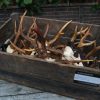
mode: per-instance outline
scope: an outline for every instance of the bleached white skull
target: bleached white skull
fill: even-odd
[[[77,58],[76,56],[75,58],[74,53],[74,52],[70,46],[66,46],[63,53],[62,60],[66,60],[70,61],[75,60],[81,60],[80,55],[79,53]],[[74,63],[74,65],[78,66],[82,66],[84,65],[80,62],[81,63]]]

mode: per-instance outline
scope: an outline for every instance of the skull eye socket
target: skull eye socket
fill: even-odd
[[[76,51],[74,51],[74,56],[78,58],[78,52]]]

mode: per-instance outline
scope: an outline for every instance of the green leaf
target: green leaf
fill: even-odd
[[[11,4],[10,3],[10,0],[4,0],[4,4],[7,5]]]
[[[0,9],[2,7],[3,3],[1,1],[0,4]]]
[[[26,4],[27,5],[32,3],[32,0],[24,0],[24,4]]]
[[[5,7],[9,6],[9,5],[11,2],[11,0],[0,0],[0,7]]]
[[[19,3],[20,1],[21,0],[16,0],[16,3]]]

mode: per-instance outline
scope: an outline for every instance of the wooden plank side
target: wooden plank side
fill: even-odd
[[[66,81],[67,77],[71,76],[69,77],[72,77],[68,80],[70,81],[70,80],[72,81],[73,76],[71,72],[70,74],[70,70],[68,73],[68,71],[63,69],[63,67],[58,68],[58,66],[56,64],[44,62],[36,60],[24,58],[22,57],[9,55],[3,54],[0,53],[0,67],[1,65],[0,69],[5,70],[9,72],[12,72],[17,73],[23,75],[27,75],[31,76],[38,75],[41,77],[47,78],[51,78],[50,77],[59,81],[59,80],[64,81],[64,79],[67,83],[67,79]],[[65,74],[65,77],[63,77],[63,74]],[[61,71],[65,71],[66,72],[61,72]],[[67,70],[67,67],[66,68]],[[72,71],[73,73],[73,70]]]
[[[100,71],[96,70],[95,70],[88,68],[74,67],[76,66],[71,67],[71,65],[69,68],[69,65],[62,65],[54,63],[49,63],[42,60],[36,59],[34,58],[33,60],[32,58],[30,59],[26,56],[21,56],[3,53],[0,53],[0,70],[3,70],[8,72],[15,73],[19,75],[23,75],[31,77],[37,77],[43,79],[48,79],[61,82],[66,84],[69,85],[74,84],[73,81],[75,73],[75,71],[81,71],[85,72],[92,73],[96,74],[100,76]],[[96,87],[90,86],[82,85],[82,87],[85,87],[96,90],[100,90],[100,87]]]
[[[4,68],[2,69],[5,71],[0,70],[0,77],[3,79],[5,79],[9,81],[15,82],[20,84],[24,84],[24,85],[37,88],[42,90],[47,91],[55,92],[60,94],[61,93],[62,95],[66,95],[68,96],[70,94],[72,97],[73,95],[73,93],[76,95],[78,96],[81,93],[81,96],[84,96],[84,94],[86,98],[88,95],[88,93],[91,94],[91,95],[95,95],[95,93],[92,93],[92,94],[89,92],[87,93],[88,92],[86,92],[89,87],[90,86],[84,86],[84,87],[86,90],[85,89],[83,94],[81,89],[75,94],[74,91],[78,90],[77,88],[75,90],[67,88],[63,88],[70,85],[68,83],[67,85],[68,79],[66,78],[67,81],[65,85],[64,86],[60,85],[63,83],[59,83],[59,81],[55,83],[56,79],[55,80],[53,79],[52,78],[53,77],[52,74],[50,75],[52,76],[51,79],[50,80],[48,79],[45,83],[45,80],[43,80],[47,77],[38,77],[40,76],[38,72],[37,80],[33,78],[37,76],[35,75],[33,71],[33,75],[32,72],[30,76],[30,73],[29,68],[28,71],[27,73],[20,72],[21,66],[17,65],[20,67],[16,70],[17,69],[12,69],[12,68],[6,65],[7,66],[0,66],[0,69]],[[68,90],[73,91],[72,93],[66,93],[68,91],[70,91]],[[54,86],[51,85],[51,87],[49,86],[48,86],[49,84],[47,83],[53,84]],[[79,88],[81,88],[81,86],[77,85],[75,86]],[[93,91],[92,92],[96,89],[94,88],[92,86],[91,91],[93,88]],[[18,78],[17,80],[17,75],[21,78],[20,79]],[[23,68],[23,69],[23,71],[27,71],[25,70],[24,69],[26,69],[27,68]],[[13,62],[12,58],[11,60],[15,65],[15,62]],[[100,88],[97,89],[100,93],[99,89],[100,91]],[[74,84],[70,82],[70,84],[76,85]],[[38,78],[41,78],[41,81],[39,81],[40,79]],[[34,81],[36,81],[35,85],[34,82]],[[15,67],[13,66],[13,68],[17,68]],[[29,67],[28,65],[27,67],[28,69]],[[70,87],[70,88],[74,88],[72,87],[74,86]],[[20,60],[22,59],[17,58]],[[73,79],[70,79],[70,76],[69,79],[71,80]],[[25,80],[22,79],[26,78],[25,79]],[[57,85],[57,87],[55,87],[55,86]],[[98,97],[97,95],[96,99]],[[10,70],[8,69],[11,68]],[[22,75],[24,76],[19,76]],[[4,61],[3,63],[5,63]],[[42,67],[41,65],[40,67]],[[15,72],[16,74],[14,74]],[[28,84],[27,82],[28,80]],[[63,82],[62,80],[61,82]],[[42,82],[42,86],[41,84]],[[80,91],[81,91],[80,93],[79,91]],[[33,67],[34,69],[34,66]],[[9,68],[6,68],[7,67]],[[17,73],[16,72],[17,70]],[[62,76],[63,78],[63,75]]]

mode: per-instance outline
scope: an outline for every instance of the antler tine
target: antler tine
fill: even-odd
[[[50,45],[54,43],[60,36],[64,34],[64,32],[61,32],[73,21],[71,20],[69,21],[63,25],[63,26],[55,36],[53,39],[48,42],[48,45]]]
[[[28,41],[33,45],[35,46],[36,41],[37,37],[37,33],[36,36],[34,38],[26,36],[27,35],[22,34],[21,35],[24,39]]]
[[[14,32],[16,36],[16,20],[14,26]]]
[[[10,41],[11,46],[17,51],[20,53],[21,53],[25,54],[25,51],[16,46],[13,42]]]
[[[83,28],[83,26],[78,33],[77,31],[78,36],[79,35],[81,35],[85,33],[89,28],[87,26],[84,30]]]
[[[19,34],[22,30],[22,26],[24,18],[27,12],[28,11],[25,11],[21,18],[18,30],[18,32]]]
[[[82,26],[80,30],[81,31],[77,31],[78,27],[76,25],[75,30],[75,31],[71,39],[71,42],[74,42],[78,35],[80,35],[82,39],[82,35],[88,30],[88,27],[84,29],[83,28]]]
[[[84,34],[89,28],[87,27],[84,30],[81,30],[81,33],[83,33]],[[91,28],[91,27],[90,28]]]
[[[87,26],[86,28],[80,31],[80,36],[82,39],[82,37],[86,32],[89,28]]]
[[[84,30],[83,29],[83,27],[81,27],[80,31]]]
[[[90,42],[91,43],[84,43],[84,39],[85,40],[87,36],[91,35],[90,32],[89,33],[91,26],[84,35],[80,41],[77,47],[89,46],[90,45],[94,44],[96,41],[95,40]]]
[[[35,51],[35,48],[33,48],[25,49],[27,48],[23,49],[20,48],[10,41],[12,48],[15,48],[13,49],[19,53],[23,54],[27,54],[27,52],[28,52],[32,53],[30,52]]]
[[[71,42],[74,42],[77,36],[77,32],[78,26],[76,26],[75,29],[74,33],[71,39]]]
[[[64,34],[65,33],[62,33],[58,34],[51,40],[46,43],[49,45],[50,45],[54,43],[60,36]]]
[[[25,11],[21,18],[19,25],[18,32],[16,32],[16,36],[14,40],[14,43],[15,45],[19,37],[22,32],[22,26],[24,18],[25,14],[26,16],[27,11]]]
[[[66,23],[65,24],[59,31],[58,33],[62,33],[62,31],[73,21],[71,20]]]
[[[35,51],[34,47],[33,49],[31,48],[28,49],[23,49],[24,51],[29,52]]]
[[[28,31],[27,37],[28,36],[29,36],[33,28],[34,26],[35,28],[36,22],[36,17],[33,17],[33,22]]]
[[[45,38],[48,32],[49,28],[49,24],[47,24],[46,27],[46,29],[43,37]]]
[[[87,54],[85,58],[87,59],[88,58],[91,56],[93,56],[99,49],[100,51],[100,46],[98,46],[96,47]]]

